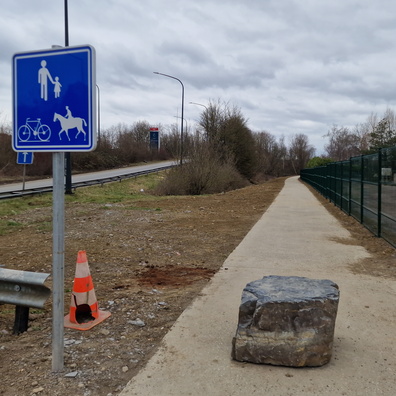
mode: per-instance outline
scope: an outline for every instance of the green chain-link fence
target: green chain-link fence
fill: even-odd
[[[383,238],[396,247],[396,147],[379,150],[376,154],[353,157],[349,160],[331,163],[326,166],[301,170],[301,179],[311,185],[342,210],[355,218],[377,236]]]

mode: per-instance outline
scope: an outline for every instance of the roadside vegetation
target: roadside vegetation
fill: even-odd
[[[147,201],[151,198],[157,200],[160,198],[156,193],[156,188],[166,175],[166,171],[158,173],[146,175],[131,179],[127,179],[120,182],[107,183],[102,186],[94,186],[79,188],[71,195],[65,195],[65,204],[95,204],[104,209],[109,205],[117,203],[122,203],[130,209],[134,208],[135,202],[143,198]],[[37,229],[41,227],[46,227],[46,222],[23,224],[15,220],[17,216],[33,209],[43,209],[48,208],[48,221],[51,222],[52,208],[52,194],[45,193],[40,195],[28,196],[16,199],[4,200],[0,201],[0,236],[8,233],[17,231],[23,227],[33,227]]]
[[[310,144],[307,136],[300,133],[293,134],[286,140],[284,136],[276,136],[265,130],[254,132],[248,127],[248,122],[239,108],[219,100],[209,102],[202,113],[196,125],[185,131],[182,143],[177,125],[158,126],[161,134],[160,147],[157,151],[150,148],[149,136],[150,124],[143,120],[130,125],[122,124],[100,131],[96,151],[71,154],[72,172],[88,172],[123,167],[143,162],[167,160],[173,160],[183,165],[172,170],[156,189],[157,194],[174,195],[199,195],[227,191],[272,178],[291,175],[298,175],[303,168],[325,165],[330,162],[345,160],[353,156],[375,152],[379,149],[396,145],[396,115],[391,109],[387,109],[382,117],[371,114],[364,123],[358,124],[353,128],[334,125],[323,137],[329,141],[325,146],[325,154],[315,157],[315,148]],[[3,123],[0,127],[0,183],[21,179],[22,166],[16,164],[16,154],[11,147],[11,126]],[[52,153],[35,153],[34,163],[26,167],[26,178],[50,177],[52,173]]]

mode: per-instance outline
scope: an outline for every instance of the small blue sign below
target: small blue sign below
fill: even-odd
[[[33,160],[34,156],[33,152],[18,152],[17,160],[17,164],[33,164]]]
[[[58,152],[91,151],[96,147],[96,91],[95,68],[95,49],[87,44],[86,46],[68,47],[15,54],[13,58],[13,147],[14,151],[37,151]]]

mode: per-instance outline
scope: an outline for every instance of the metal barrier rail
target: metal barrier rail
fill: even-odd
[[[86,181],[72,183],[72,189],[75,190],[81,187],[85,187],[113,182],[120,181],[131,178],[136,177],[169,169],[176,165],[170,165],[163,167],[142,171],[133,172],[116,176],[94,179]],[[52,192],[53,189],[51,185],[47,187],[21,190],[18,190],[11,192],[0,193],[0,199],[8,199],[45,193]]]
[[[29,308],[31,307],[43,309],[46,299],[51,295],[50,289],[43,285],[50,274],[46,273],[39,273],[26,271],[22,271],[0,268],[0,303],[15,305],[15,317],[13,333],[18,334],[27,330],[28,324]]]
[[[352,216],[361,223],[375,235],[384,239],[396,248],[396,146],[391,148],[381,149],[376,154],[364,155],[357,157],[353,157],[346,161],[333,162],[325,166],[301,170],[301,179],[312,186],[347,214]]]

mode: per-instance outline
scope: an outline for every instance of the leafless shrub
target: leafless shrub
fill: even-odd
[[[248,183],[235,168],[234,162],[231,156],[219,158],[218,154],[207,141],[202,141],[198,139],[193,146],[188,159],[180,166],[169,171],[166,178],[158,186],[156,192],[161,195],[197,195],[223,192],[242,187],[247,185]]]

